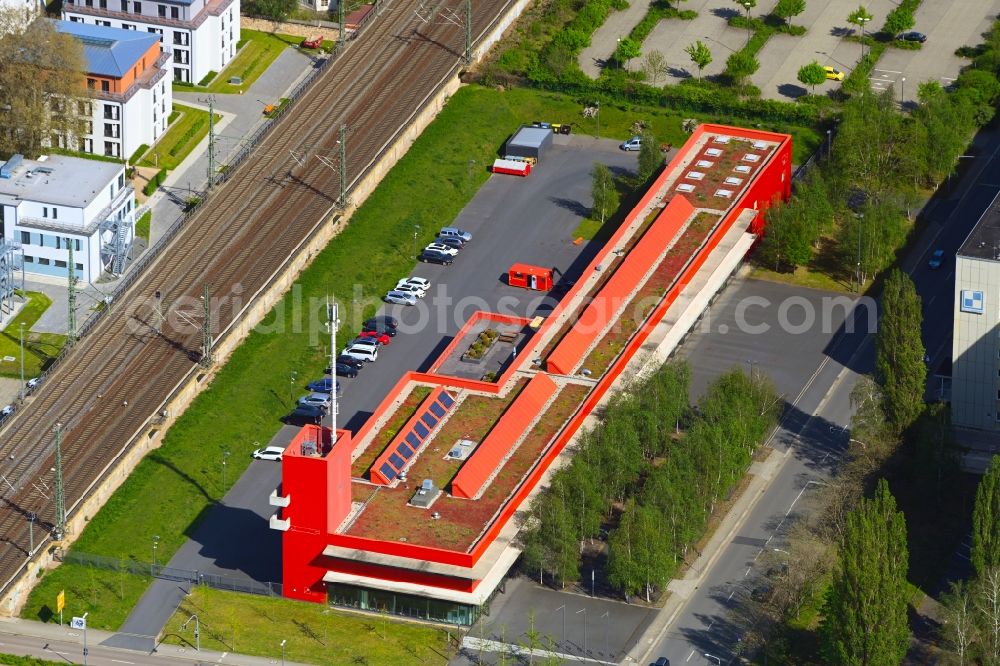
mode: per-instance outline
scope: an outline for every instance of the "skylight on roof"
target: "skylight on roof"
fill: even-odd
[[[711,157],[717,157],[722,155],[722,150],[715,148],[710,148],[705,151],[705,155]]]
[[[753,148],[757,150],[764,150],[768,149],[768,145],[766,142],[758,140],[753,143]]]
[[[698,160],[695,165],[696,166],[702,168],[711,168],[715,163],[707,160]]]
[[[686,174],[685,178],[692,180],[702,180],[705,175],[703,172],[691,171]]]
[[[731,137],[727,135],[718,135],[714,137],[714,143],[725,144],[729,143]]]
[[[728,185],[739,186],[743,183],[743,179],[735,177],[730,176],[730,177],[725,178],[724,182]]]
[[[694,191],[695,187],[694,185],[686,183],[682,183],[676,187],[677,191],[689,193]]]
[[[730,198],[733,196],[733,192],[729,190],[723,189],[718,189],[714,194],[715,196],[725,198]]]
[[[751,167],[747,165],[738,165],[734,167],[734,171],[745,174],[749,174],[751,171]]]
[[[742,160],[744,161],[756,163],[761,159],[761,156],[752,153],[748,153],[743,156]]]

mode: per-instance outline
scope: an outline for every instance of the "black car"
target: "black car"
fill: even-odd
[[[399,321],[395,318],[389,315],[382,315],[367,319],[363,324],[363,327],[383,327],[395,329],[399,328]]]
[[[336,358],[335,363],[339,365],[347,365],[357,370],[364,368],[363,362],[349,355],[341,354]],[[332,369],[328,368],[326,370],[326,374],[330,374]]]
[[[923,43],[927,41],[927,36],[923,33],[913,31],[909,32],[903,33],[897,36],[897,40]]]
[[[396,328],[385,324],[384,322],[376,322],[368,319],[362,326],[362,333],[374,332],[376,333],[388,335],[390,337],[395,337],[398,332]]]
[[[428,263],[433,263],[443,265],[450,265],[454,262],[454,257],[434,250],[425,250],[417,257],[421,262]]]
[[[336,375],[349,378],[354,378],[358,376],[359,372],[357,368],[353,366],[341,363],[337,363],[335,367]]]
[[[317,406],[307,405],[300,405],[285,418],[286,423],[294,425],[311,424],[318,424],[325,414],[326,410]]]

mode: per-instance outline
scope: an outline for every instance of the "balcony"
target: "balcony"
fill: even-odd
[[[269,523],[269,527],[274,530],[283,531],[281,532],[287,531],[290,527],[290,520],[288,519],[282,520],[278,518],[278,514],[276,513],[270,517]]]
[[[290,502],[290,496],[279,496],[277,488],[270,493],[269,502],[270,506],[284,508],[289,506]]]

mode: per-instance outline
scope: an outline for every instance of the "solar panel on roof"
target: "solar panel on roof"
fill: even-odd
[[[401,469],[405,463],[403,459],[395,453],[392,453],[388,459],[390,463],[398,469]]]
[[[388,463],[384,463],[380,468],[380,471],[387,480],[392,481],[396,477],[397,473]]]
[[[420,439],[412,432],[409,432],[405,438],[406,442],[410,444],[410,445],[414,450],[420,447],[421,443]]]
[[[421,423],[417,422],[414,427],[414,431],[419,435],[421,439],[425,439],[429,435],[429,430]]]
[[[421,419],[429,428],[433,428],[437,424],[438,420],[434,416],[428,412],[427,412],[422,415]]]
[[[446,412],[445,408],[436,402],[435,402],[430,405],[429,409],[432,413],[439,418],[442,418]]]
[[[454,403],[454,399],[446,392],[442,392],[438,399],[442,405],[446,408],[450,408]]]
[[[409,459],[413,454],[413,450],[404,443],[400,443],[397,447],[396,451],[405,459]]]

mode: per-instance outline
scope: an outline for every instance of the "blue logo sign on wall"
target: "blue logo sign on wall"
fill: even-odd
[[[961,290],[961,301],[960,308],[962,312],[981,314],[984,312],[984,292],[977,290]]]

